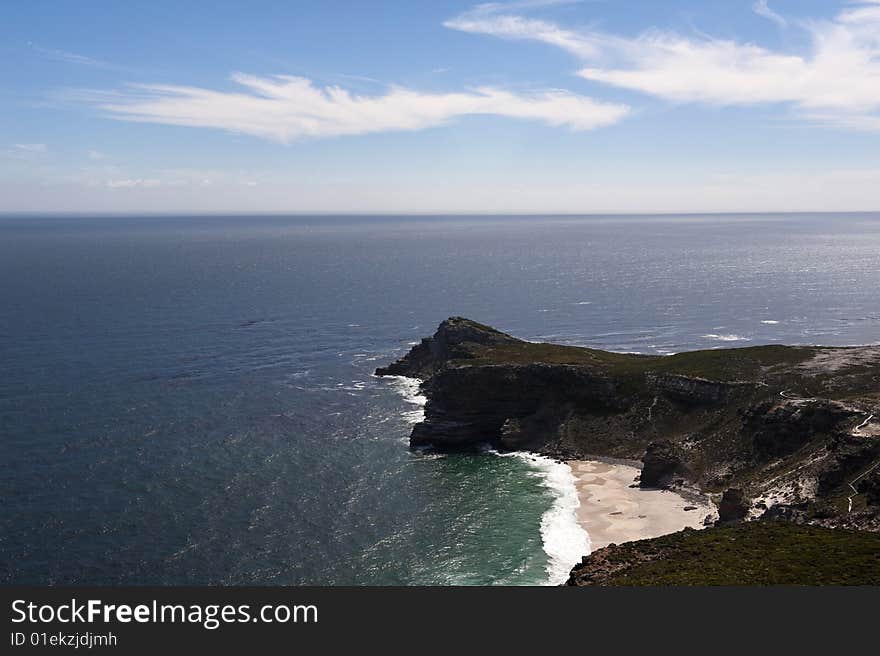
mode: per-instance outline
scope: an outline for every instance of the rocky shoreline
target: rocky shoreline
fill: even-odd
[[[504,451],[523,450],[566,460],[588,460],[596,456],[640,460],[642,487],[694,489],[717,498],[721,524],[759,518],[853,529],[880,531],[880,422],[873,418],[880,413],[880,346],[839,348],[770,346],[690,352],[669,356],[622,354],[584,348],[527,342],[466,318],[454,317],[442,322],[433,336],[425,338],[396,363],[377,369],[375,374],[416,377],[426,398],[425,419],[412,429],[411,446],[447,450],[475,449],[487,444]]]

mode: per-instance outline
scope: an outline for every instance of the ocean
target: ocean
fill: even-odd
[[[572,476],[566,465],[527,455],[411,453],[407,445],[409,430],[422,413],[417,387],[405,379],[377,379],[372,374],[452,315],[466,316],[524,338],[647,354],[773,343],[847,345],[880,342],[880,214],[822,215],[512,217],[130,217],[1,217],[0,222],[0,523],[0,582],[23,584],[487,585],[559,583],[586,549],[588,537],[574,524]]]

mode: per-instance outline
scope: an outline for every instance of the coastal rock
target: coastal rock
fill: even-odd
[[[664,440],[649,444],[644,455],[640,483],[641,487],[667,487],[677,475],[689,475],[690,471],[683,459],[680,449],[670,441]]]
[[[615,576],[641,564],[648,563],[657,558],[660,554],[653,550],[643,552],[629,546],[636,543],[626,543],[621,546],[613,543],[584,557],[581,562],[573,568],[566,583],[567,586],[582,586],[603,585],[612,580]]]
[[[655,538],[608,546],[589,555],[572,569],[566,586],[699,585],[877,585],[880,581],[880,561],[876,556],[880,547],[880,535],[871,532],[834,529],[779,521],[756,521],[684,531]]]
[[[425,379],[434,373],[451,359],[468,359],[472,357],[472,352],[468,347],[473,345],[490,346],[515,343],[522,341],[488,326],[460,317],[450,317],[441,323],[433,336],[424,338],[403,357],[389,366],[377,368],[375,374],[379,376],[394,375]]]
[[[742,489],[736,488],[728,488],[723,494],[718,507],[718,523],[723,524],[741,521],[747,517],[751,508],[751,504],[745,495]]]
[[[414,428],[411,441],[414,446],[432,445],[441,449],[486,443],[508,449],[535,448],[548,441],[548,437],[556,434],[572,409],[590,407],[602,412],[613,412],[619,398],[612,383],[588,368],[571,365],[534,364],[448,366],[437,371],[423,386],[429,400],[425,408],[426,420]]]
[[[803,503],[799,504],[774,504],[768,507],[760,516],[760,520],[770,520],[796,522],[806,521],[807,515],[807,504]]]

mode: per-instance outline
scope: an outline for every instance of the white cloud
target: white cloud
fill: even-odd
[[[0,150],[0,158],[5,159],[29,162],[38,162],[44,160],[49,153],[49,149],[47,145],[42,143],[20,143],[18,144],[13,144],[9,147]]]
[[[95,150],[88,150],[88,156],[90,160],[101,160],[105,158],[105,154],[99,151]]]
[[[499,12],[516,8],[510,5],[493,4],[479,5],[457,17],[444,22],[445,27],[465,32],[488,34],[498,37],[519,40],[537,40],[563,49],[577,56],[586,58],[597,55],[600,51],[591,36],[562,28],[552,23],[541,20],[514,15],[504,14]]]
[[[630,109],[624,105],[601,102],[560,90],[529,94],[517,94],[500,89],[487,87],[456,93],[425,93],[394,86],[383,95],[366,96],[354,94],[337,86],[319,88],[306,78],[287,76],[258,77],[239,73],[232,76],[232,80],[243,87],[243,91],[221,91],[197,87],[166,85],[132,85],[125,91],[109,94],[103,92],[79,94],[79,98],[88,100],[114,118],[123,120],[220,129],[287,143],[298,139],[354,135],[393,131],[414,131],[442,125],[458,117],[470,115],[492,115],[544,122],[549,125],[577,130],[587,130],[612,124],[625,117]]]
[[[27,153],[44,153],[48,152],[48,148],[46,144],[38,143],[33,143],[29,144],[14,144],[14,149],[20,152]]]
[[[50,48],[46,48],[32,42],[28,42],[27,46],[40,56],[51,60],[63,62],[71,64],[111,69],[115,67],[108,63],[91,57],[59,49]]]
[[[722,105],[752,105],[766,103],[785,103],[791,105],[800,117],[836,126],[876,130],[880,121],[880,0],[862,0],[849,4],[832,19],[804,21],[799,25],[810,35],[810,48],[806,54],[775,51],[755,44],[708,37],[694,38],[667,31],[651,30],[635,37],[627,37],[592,31],[573,32],[546,22],[499,14],[497,7],[488,12],[478,8],[446,23],[447,27],[506,38],[529,39],[557,45],[589,64],[578,73],[586,79],[651,95],[671,101]],[[755,10],[767,4],[758,2]]]
[[[786,19],[771,9],[768,5],[768,0],[757,0],[752,7],[754,12],[758,15],[772,21],[782,28],[786,27],[788,23]]]
[[[109,180],[106,182],[106,186],[112,189],[143,188],[153,188],[162,185],[161,180],[155,179],[148,179],[139,178],[135,179],[127,179]]]

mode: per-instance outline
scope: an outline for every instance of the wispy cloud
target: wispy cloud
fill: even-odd
[[[0,150],[0,157],[16,160],[27,161],[39,161],[49,154],[49,149],[47,145],[43,143],[18,143]]]
[[[76,97],[92,103],[112,118],[128,121],[219,129],[286,143],[305,138],[316,138],[398,131],[414,131],[442,125],[462,116],[491,115],[542,122],[549,125],[577,130],[588,130],[613,124],[627,115],[629,108],[623,105],[603,102],[559,90],[528,94],[517,94],[501,89],[485,87],[459,93],[426,93],[393,86],[383,95],[356,95],[338,86],[319,88],[306,78],[287,76],[258,77],[239,73],[232,76],[233,81],[243,87],[242,91],[222,91],[198,87],[169,85],[133,85],[112,94],[81,92]]]
[[[31,153],[46,153],[48,150],[48,145],[41,143],[28,143],[26,144],[14,144],[14,149],[20,152]]]
[[[459,31],[492,35],[498,37],[517,40],[537,40],[561,48],[579,57],[586,58],[599,54],[599,49],[594,36],[563,28],[553,23],[538,19],[507,13],[521,9],[541,6],[546,3],[513,3],[509,4],[490,3],[478,5],[462,14],[443,23],[445,27]]]
[[[212,186],[227,190],[237,187],[256,187],[260,182],[271,178],[267,172],[241,170],[235,171],[216,169],[172,168],[145,168],[110,165],[87,165],[64,177],[65,182],[93,189],[104,189],[137,192],[142,191],[160,193],[176,190],[203,188]],[[276,181],[280,184],[289,180],[278,174]]]
[[[158,179],[147,179],[139,178],[133,179],[129,178],[127,179],[119,179],[109,180],[105,183],[108,188],[115,189],[146,188],[150,188],[159,187],[162,183],[162,181]]]
[[[811,46],[807,55],[772,50],[752,43],[706,37],[694,38],[667,31],[653,30],[631,37],[587,30],[569,30],[548,22],[501,13],[497,5],[492,8],[478,7],[444,24],[451,28],[505,38],[527,39],[552,44],[575,55],[587,64],[578,74],[586,79],[647,94],[671,101],[720,105],[752,105],[766,103],[786,103],[792,105],[800,118],[836,126],[875,130],[880,122],[880,0],[860,0],[848,4],[832,19],[804,21],[799,25],[809,33]]]
[[[782,16],[770,8],[768,4],[768,0],[757,0],[752,7],[754,13],[775,23],[779,26],[784,28],[788,25],[788,21]]]
[[[42,57],[53,60],[76,65],[87,66],[110,69],[116,68],[115,66],[107,62],[88,56],[59,49],[49,48],[43,47],[32,42],[28,42],[28,47]]]

